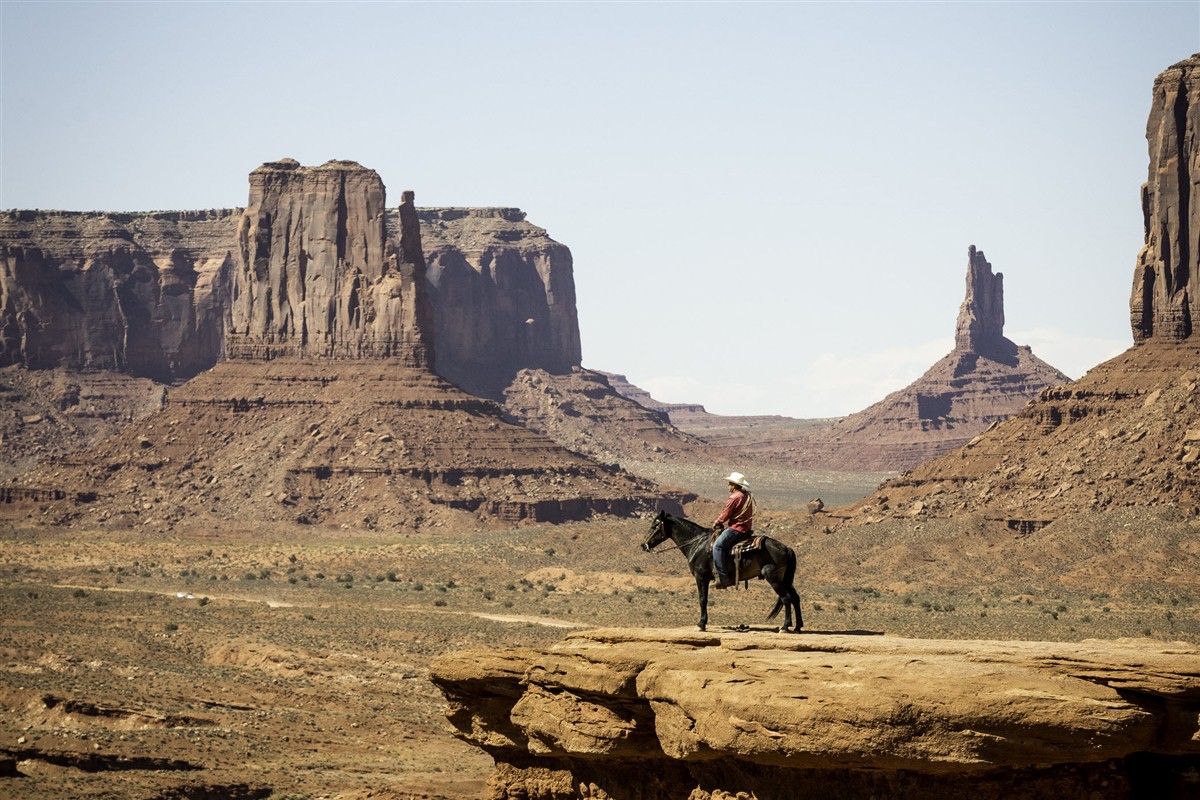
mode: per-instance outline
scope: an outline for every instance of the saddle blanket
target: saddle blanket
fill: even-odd
[[[753,535],[752,537],[733,546],[730,551],[731,555],[736,557],[761,548],[765,537],[764,535]]]

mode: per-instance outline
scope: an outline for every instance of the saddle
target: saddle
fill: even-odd
[[[731,560],[734,568],[734,584],[740,583],[744,580],[742,577],[742,570],[744,558],[751,553],[763,547],[764,535],[758,534],[752,534],[750,538],[736,544],[731,548],[730,553]]]

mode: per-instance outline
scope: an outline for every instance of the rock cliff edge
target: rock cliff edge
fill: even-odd
[[[989,798],[1194,797],[1200,783],[1200,650],[1191,645],[1136,640],[1070,643],[918,640],[845,634],[786,636],[764,633],[705,634],[673,630],[599,629],[574,633],[547,650],[483,650],[445,655],[433,663],[432,678],[449,699],[448,716],[462,738],[486,750],[497,762],[489,787],[493,798],[689,798],[962,797]]]

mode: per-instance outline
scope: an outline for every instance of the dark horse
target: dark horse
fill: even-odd
[[[803,625],[798,593],[793,585],[796,569],[796,554],[791,548],[774,539],[763,537],[763,547],[746,554],[743,558],[739,577],[744,580],[755,578],[765,579],[779,597],[767,620],[773,619],[781,609],[785,609],[785,621],[780,631],[793,630],[798,633]],[[708,546],[711,530],[685,519],[660,511],[653,519],[649,536],[641,548],[649,552],[667,539],[671,539],[686,557],[691,571],[696,580],[701,616],[697,624],[699,630],[706,630],[709,583],[715,576],[713,558]],[[796,616],[796,626],[792,629],[792,611],[794,607]]]

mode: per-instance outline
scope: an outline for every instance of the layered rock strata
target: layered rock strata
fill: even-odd
[[[547,650],[484,650],[449,654],[434,662],[430,676],[449,699],[448,717],[462,738],[485,750],[496,762],[488,796],[552,800],[571,798],[755,798],[900,797],[916,800],[949,797],[1159,798],[1177,800],[1194,795],[1200,755],[1200,651],[1190,645],[1140,641],[1063,643],[912,640],[848,635],[703,634],[672,631],[609,629],[574,633]]]
[[[568,248],[550,238],[545,230],[527,222],[525,212],[509,208],[444,208],[420,210],[437,353],[437,372],[468,391],[497,399],[521,369],[539,370],[553,374],[566,374],[581,364],[581,351],[571,253]]]
[[[1196,481],[1200,452],[1200,341],[1191,332],[1198,272],[1195,186],[1200,150],[1196,135],[1200,106],[1200,58],[1199,54],[1164,71],[1155,82],[1147,135],[1150,145],[1150,180],[1142,189],[1147,239],[1135,265],[1132,328],[1135,347],[1091,370],[1078,381],[1045,390],[1018,415],[953,452],[883,485],[878,493],[847,509],[852,521],[877,519],[883,516],[947,516],[978,512],[1027,535],[1069,511],[1097,511],[1130,506],[1178,507],[1189,516],[1200,515],[1200,497]]]
[[[969,247],[966,292],[956,321],[955,348],[913,383],[863,411],[839,421],[821,434],[827,439],[801,458],[813,458],[813,453],[826,452],[821,461],[828,468],[906,469],[965,443],[991,425],[1013,416],[1047,387],[1069,382],[1069,377],[1035,356],[1029,347],[1016,345],[1004,336],[1003,275],[993,272],[982,251]]]
[[[600,514],[627,515],[664,506],[680,509],[680,498],[613,467],[595,463],[503,419],[499,407],[448,384],[432,373],[432,325],[418,218],[411,191],[404,194],[394,239],[388,235],[383,184],[376,173],[353,162],[335,161],[313,169],[285,160],[264,165],[250,175],[250,204],[239,218],[224,342],[226,360],[172,391],[162,410],[78,456],[65,458],[26,473],[10,487],[8,499],[41,502],[40,512],[62,521],[84,518],[94,524],[177,527],[205,519],[334,523],[392,530],[445,522],[477,526],[576,520]]]
[[[1137,259],[1130,306],[1132,327],[1135,343],[1154,338],[1176,341],[1192,338],[1200,321],[1200,53],[1161,72],[1154,83],[1152,105],[1147,124],[1149,159],[1149,179],[1141,190],[1146,242]]]
[[[132,422],[153,413],[161,407],[167,390],[152,380],[109,371],[76,373],[63,370],[32,370],[11,366],[0,371],[0,481],[7,481],[38,463],[84,449],[117,432]]]
[[[621,395],[604,374],[577,367],[559,376],[542,370],[522,370],[504,392],[504,408],[509,417],[525,427],[549,437],[564,447],[607,463],[651,462],[673,460],[712,463],[723,457],[716,450],[672,425],[666,413],[650,409]]]
[[[514,208],[416,209],[407,192],[397,208],[385,209],[386,193],[378,174],[353,162],[332,162],[313,168],[283,158],[253,171],[247,209],[117,214],[46,211],[0,211],[0,365],[118,371],[167,383],[189,379],[223,358],[395,356],[411,365],[428,364],[460,386],[496,399],[522,368],[564,374],[581,363],[571,253]],[[431,342],[439,341],[436,361],[432,359]]]
[[[1028,533],[1071,511],[1100,511],[1147,505],[1178,507],[1190,515],[1200,514],[1200,494],[1196,484],[1200,444],[1200,344],[1150,340],[1092,369],[1081,380],[1046,390],[1015,417],[978,436],[958,450],[921,465],[881,486],[879,492],[842,511],[853,520],[868,521],[886,516],[943,517],[976,512],[1006,523],[1016,531]]]
[[[250,174],[250,202],[239,222],[237,234],[238,269],[233,270],[230,317],[225,347],[228,358],[274,358],[282,355],[352,358],[379,357],[395,358],[408,367],[428,367],[432,362],[429,341],[432,335],[426,298],[420,230],[411,192],[405,192],[398,214],[398,236],[394,242],[387,234],[384,186],[377,173],[351,161],[331,161],[319,167],[304,167],[290,159],[265,164]]]
[[[268,361],[228,360],[172,391],[160,412],[131,424],[84,453],[41,466],[21,476],[12,487],[55,487],[62,495],[28,512],[64,522],[145,529],[294,522],[387,531],[447,526],[486,528],[530,522],[560,522],[607,514],[623,516],[666,508],[679,509],[689,498],[562,449],[546,438],[505,421],[497,404],[464,393],[425,370],[405,367],[389,359],[341,360],[280,357]]]
[[[129,214],[41,211],[0,211],[0,365],[19,365],[34,369],[61,367],[89,370],[110,370],[166,382],[187,378],[212,365],[220,352],[235,266],[237,210]]]
[[[841,419],[722,418],[687,410],[671,418],[685,431],[732,453],[764,462],[789,464],[802,469],[893,472],[909,469],[964,444],[989,427],[1016,414],[1045,388],[1069,382],[1069,377],[1004,336],[1003,276],[993,271],[983,252],[971,246],[968,251],[966,291],[955,326],[955,348],[914,382],[864,410]]]

